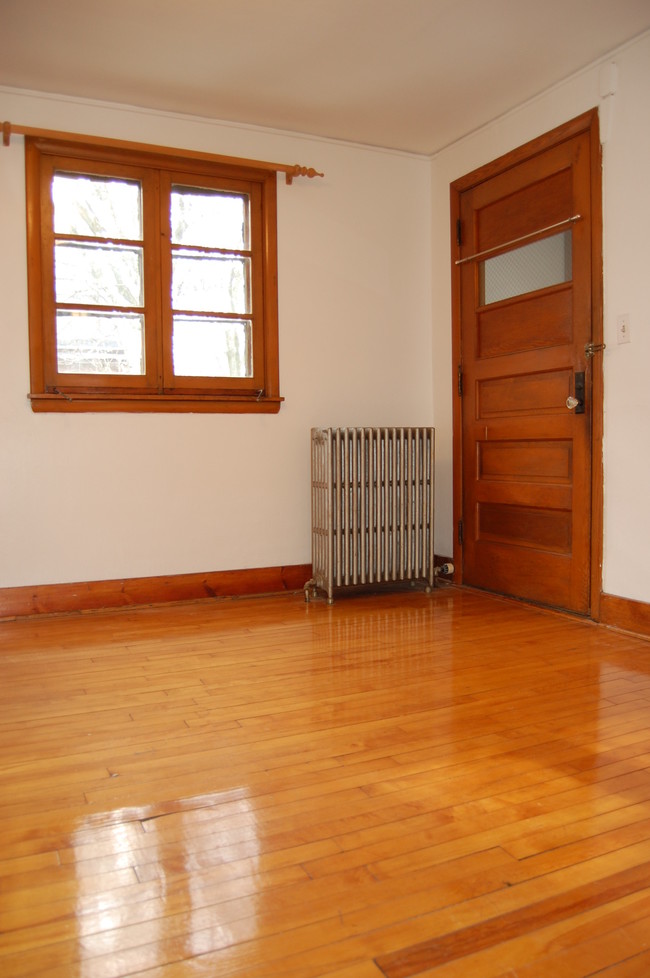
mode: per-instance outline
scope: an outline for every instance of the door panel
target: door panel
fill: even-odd
[[[474,194],[477,211],[475,215],[476,225],[475,234],[476,250],[481,251],[497,247],[504,242],[536,232],[541,228],[564,220],[571,215],[572,197],[572,176],[570,167],[544,175],[539,171],[538,160],[523,165],[525,172],[516,176],[511,173],[495,178],[491,188],[482,188],[486,193],[478,191]],[[512,188],[523,183],[518,190]]]
[[[555,553],[566,554],[571,553],[571,513],[566,509],[545,507],[540,509],[532,506],[529,499],[526,505],[482,502],[478,504],[477,539],[481,541],[493,541],[510,545],[515,544],[521,547],[530,547]]]
[[[572,340],[572,288],[564,288],[524,297],[518,300],[477,310],[476,328],[477,332],[477,352],[479,359],[567,344]]]
[[[570,485],[572,469],[572,446],[569,440],[548,440],[541,444],[534,441],[504,440],[477,442],[477,477],[484,482],[497,481],[524,482],[529,483],[544,477],[546,484]]]
[[[476,385],[476,419],[480,421],[498,418],[555,413],[560,405],[564,408],[566,399],[570,395],[572,373],[570,367],[550,371],[536,371],[513,373],[499,377],[478,379]]]
[[[489,166],[485,178],[459,180],[458,208],[462,233],[456,293],[462,387],[460,449],[462,544],[462,581],[467,584],[585,614],[590,610],[591,526],[591,435],[592,413],[590,362],[584,348],[592,339],[591,133],[587,130],[561,139],[499,171],[498,162]],[[576,372],[586,374],[584,414],[566,405],[576,392]]]

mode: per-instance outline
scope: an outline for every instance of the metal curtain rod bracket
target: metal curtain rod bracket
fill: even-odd
[[[228,157],[203,152],[156,146],[111,139],[106,139],[69,132],[48,130],[42,128],[13,125],[8,121],[0,123],[2,130],[2,144],[6,147],[10,146],[12,134],[107,145],[111,144],[124,148],[136,148],[142,151],[164,153],[168,155],[178,155],[182,154],[196,158],[207,159],[229,164],[255,167],[284,173],[287,185],[291,185],[295,176],[306,176],[311,179],[316,176],[323,177],[323,173],[313,168],[295,164],[278,164],[270,162]]]
[[[514,239],[504,242],[501,244],[455,261],[455,265],[460,265],[490,255],[503,249],[527,240],[549,231],[554,230],[572,224],[581,219],[581,215],[577,214],[567,219],[545,227]]]

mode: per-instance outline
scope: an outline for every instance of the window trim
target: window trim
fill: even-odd
[[[33,412],[97,412],[175,412],[278,413],[283,399],[279,391],[278,302],[277,294],[277,174],[266,166],[256,167],[246,160],[240,164],[204,154],[183,154],[134,144],[97,141],[88,143],[34,136],[25,136],[30,370],[30,399]],[[254,378],[217,378],[209,390],[193,382],[170,389],[162,388],[163,312],[159,298],[154,298],[152,312],[156,319],[153,331],[161,350],[156,354],[156,387],[145,390],[139,377],[133,385],[113,378],[105,385],[89,375],[71,375],[68,383],[50,384],[54,337],[54,303],[52,266],[53,230],[51,224],[50,182],[53,169],[65,169],[65,160],[73,167],[86,162],[90,172],[111,172],[112,168],[157,171],[175,180],[178,176],[224,182],[223,186],[251,186],[259,200],[259,210],[255,218],[257,231],[256,260],[263,323],[254,353]],[[88,383],[78,381],[86,376]]]

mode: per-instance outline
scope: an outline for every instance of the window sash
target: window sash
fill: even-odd
[[[236,390],[255,392],[265,389],[264,370],[265,365],[263,319],[261,312],[264,301],[263,263],[260,259],[263,252],[263,237],[262,193],[259,185],[252,182],[228,181],[227,185],[223,179],[205,177],[200,181],[192,180],[187,172],[171,171],[161,175],[161,214],[165,214],[166,226],[161,226],[161,239],[164,243],[164,254],[161,261],[163,294],[172,297],[172,260],[175,252],[183,250],[183,246],[172,243],[170,221],[172,188],[177,185],[202,187],[206,189],[222,190],[226,189],[247,195],[249,199],[249,223],[250,249],[248,253],[252,258],[250,281],[251,301],[251,311],[245,315],[238,313],[226,314],[225,318],[250,321],[251,326],[251,337],[253,352],[253,371],[251,377],[209,377],[175,376],[173,369],[173,323],[175,311],[171,301],[162,308],[163,388],[166,392],[190,393],[208,389],[225,393]]]
[[[159,359],[156,349],[156,324],[160,318],[159,302],[160,296],[156,281],[155,255],[147,245],[147,238],[154,234],[158,223],[155,189],[156,180],[155,173],[143,167],[90,160],[82,161],[56,155],[43,156],[41,163],[40,242],[41,283],[40,296],[42,310],[43,388],[46,393],[58,392],[75,393],[81,389],[99,393],[103,390],[140,393],[157,389],[157,378],[160,372]],[[88,174],[96,176],[121,177],[138,182],[142,189],[143,229],[143,274],[145,330],[145,371],[143,375],[78,374],[58,371],[56,320],[58,308],[69,309],[73,304],[67,302],[57,303],[54,256],[57,240],[70,241],[71,235],[56,235],[54,231],[54,206],[51,192],[52,180],[57,172]],[[88,303],[75,305],[80,309],[98,308]]]

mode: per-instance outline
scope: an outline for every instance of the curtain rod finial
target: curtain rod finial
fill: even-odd
[[[286,184],[291,185],[295,176],[307,176],[308,178],[312,178],[316,176],[324,177],[324,173],[318,172],[312,167],[301,166],[298,164],[293,165],[295,166],[289,167],[285,170]]]

